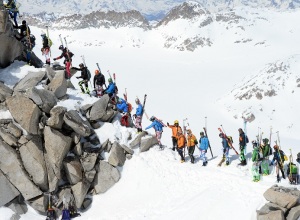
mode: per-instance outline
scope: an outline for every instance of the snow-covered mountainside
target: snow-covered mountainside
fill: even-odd
[[[174,7],[186,1],[184,0],[119,0],[115,1],[105,0],[100,1],[94,0],[74,1],[76,0],[18,0],[22,5],[21,12],[28,12],[31,14],[37,14],[46,12],[48,14],[54,13],[57,16],[77,14],[88,14],[94,11],[109,11],[113,10],[119,12],[123,12],[131,10],[135,10],[139,11],[149,19],[153,19],[160,18]],[[210,1],[204,0],[194,0],[194,1],[202,4],[206,8],[212,11],[217,11],[226,8],[232,8],[238,6],[266,7],[270,8],[289,9],[295,8],[300,6],[300,2],[297,0],[259,0],[261,1],[253,0],[214,0]]]

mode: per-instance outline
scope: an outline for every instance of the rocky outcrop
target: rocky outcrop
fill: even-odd
[[[109,97],[106,93],[102,98],[95,102],[91,108],[89,115],[89,120],[92,121],[100,120],[104,122],[108,122],[112,120],[117,113],[117,112],[112,109],[112,107],[109,107]]]
[[[78,134],[84,137],[86,137],[90,136],[92,131],[88,122],[83,120],[77,112],[78,111],[72,110],[70,110],[64,114],[64,122],[69,126]]]
[[[57,104],[57,99],[53,93],[47,90],[43,89],[41,89],[31,88],[28,92],[27,94],[30,99],[44,112],[48,114],[49,114],[51,109]]]
[[[6,204],[11,201],[20,194],[19,192],[10,182],[5,176],[1,170],[0,171],[0,196],[1,194],[0,201],[0,207]]]
[[[48,90],[52,91],[58,99],[59,99],[65,96],[67,91],[67,82],[65,78],[65,74],[64,71],[57,71],[54,77],[50,83],[48,85]]]
[[[45,76],[45,72],[43,71],[40,71],[36,72],[27,72],[29,73],[14,86],[14,92],[25,92],[29,89],[34,87],[40,83]]]

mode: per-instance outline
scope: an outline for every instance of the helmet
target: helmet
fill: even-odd
[[[135,101],[137,104],[141,102],[140,101],[137,97],[135,100]]]
[[[59,50],[63,50],[64,49],[63,45],[60,45],[59,48]]]
[[[100,73],[99,70],[95,70],[95,75],[98,75]]]
[[[219,137],[223,137],[223,134],[221,133],[219,133]]]
[[[43,38],[47,36],[46,35],[43,31],[41,34],[41,38],[42,36]]]
[[[148,120],[153,121],[155,120],[155,116],[150,116],[152,117]]]
[[[200,132],[200,136],[204,136],[204,132]]]
[[[278,145],[274,145],[273,148],[275,149],[279,149],[279,146]]]
[[[79,67],[83,68],[81,67],[84,67],[84,65],[85,64],[81,63],[80,62]]]
[[[26,20],[23,20],[22,23],[22,25],[25,25],[26,24]]]
[[[252,143],[253,147],[256,147],[258,144],[256,140],[253,140]]]
[[[262,142],[267,144],[269,141],[269,139],[268,138],[265,138],[261,141],[264,141]]]
[[[238,130],[239,132],[243,132],[242,128],[239,128]]]
[[[179,124],[179,122],[180,121],[176,120],[175,119],[174,124]]]
[[[108,78],[108,82],[112,82],[112,78]]]
[[[187,133],[192,133],[191,129],[187,129]]]

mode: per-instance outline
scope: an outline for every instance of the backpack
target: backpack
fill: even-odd
[[[67,209],[63,209],[62,212],[62,216],[61,220],[71,220],[70,213],[71,212]]]
[[[282,150],[279,150],[281,159],[282,162],[287,161],[288,161],[288,158]]]
[[[268,144],[269,150],[268,154],[269,156],[273,154],[273,150],[272,149]]]
[[[246,143],[249,143],[249,139],[248,139],[247,135],[245,135],[245,139]]]
[[[47,36],[48,41],[48,45],[50,48],[53,44],[52,40],[48,37]]]
[[[87,67],[86,68],[87,72],[86,70],[88,79],[89,81],[91,77],[91,73]]]
[[[290,172],[290,174],[298,174],[298,169],[296,165],[294,164],[290,165],[289,166],[291,167]]]
[[[131,113],[132,111],[132,107],[131,103],[127,103],[128,105],[128,112]]]
[[[227,140],[228,140],[232,143],[233,143],[233,139],[232,136],[227,136]]]
[[[196,145],[198,144],[198,140],[196,138],[194,141],[195,146]]]

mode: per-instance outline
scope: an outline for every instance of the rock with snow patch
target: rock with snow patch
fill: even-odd
[[[41,196],[34,198],[29,201],[30,206],[32,206],[35,210],[40,212],[44,214],[46,214],[46,211],[48,207],[48,196],[44,195],[41,195]]]
[[[148,137],[141,140],[140,148],[140,152],[144,152],[147,151],[153,146],[157,144],[158,144],[157,138],[153,136],[149,137]]]
[[[16,196],[17,197],[20,193],[11,183],[5,176],[1,170],[0,171],[0,196],[0,207],[1,207],[6,204],[13,200]]]
[[[39,71],[37,72],[28,72],[28,74],[15,85],[13,89],[15,93],[16,92],[26,92],[26,90],[27,90],[34,87],[40,82],[42,81],[42,80],[45,76],[45,72],[43,71]]]
[[[67,91],[67,80],[66,82],[64,71],[57,71],[54,77],[50,83],[48,85],[48,90],[52,91],[58,99],[59,99],[65,96]]]
[[[118,142],[115,141],[113,144],[112,148],[110,152],[110,155],[108,159],[109,164],[111,164],[113,166],[123,166],[126,160],[125,151]]]
[[[11,201],[7,204],[6,203],[5,207],[9,208],[17,214],[20,215],[27,213],[28,209],[27,206],[24,201],[22,197],[23,196],[17,196],[16,198]]]
[[[48,157],[50,164],[54,172],[58,179],[62,178],[61,177],[61,175],[62,163],[65,156],[66,156],[70,149],[72,142],[72,138],[69,137],[64,135],[58,131],[50,128],[51,127],[46,126],[44,132],[45,148],[47,157]]]
[[[75,158],[71,158],[67,159],[67,157],[64,162],[63,162],[66,174],[68,180],[71,185],[75,185],[76,184],[82,180],[82,170],[83,172],[82,166],[79,160]]]
[[[40,137],[36,137],[32,139],[27,143],[19,148],[21,158],[23,162],[23,164],[26,170],[32,178],[34,183],[40,187],[44,192],[48,191],[48,177],[47,170],[44,157],[43,149],[43,145],[42,141]]]
[[[146,134],[145,130],[144,132],[143,130],[141,133],[137,135],[135,139],[129,144],[130,148],[135,149],[133,148],[138,148],[141,142],[142,136],[143,138]]]
[[[13,137],[20,138],[22,135],[22,130],[16,126],[13,122],[12,122],[8,124],[7,128],[9,132],[13,135],[15,136]]]
[[[53,92],[43,89],[31,88],[27,93],[28,97],[44,112],[45,112],[48,114],[49,114],[51,109],[57,104],[57,99]]]
[[[300,205],[298,205],[292,208],[291,209],[289,212],[287,217],[286,220],[298,220],[300,217]]]
[[[88,122],[83,120],[78,113],[74,110],[70,110],[64,114],[64,122],[74,130],[75,132],[84,137],[90,136],[92,132],[92,130]]]
[[[270,212],[267,214],[263,215],[259,215],[257,216],[257,220],[276,220],[274,219],[279,220],[285,220],[285,218],[282,210],[277,210],[275,211]]]
[[[39,134],[39,120],[41,115],[41,111],[38,107],[33,101],[26,97],[21,95],[18,95],[10,97],[6,100],[6,102],[9,110],[16,122],[18,122],[21,126],[23,128],[29,133],[32,134]],[[22,106],[22,108],[19,107]]]
[[[91,171],[94,167],[98,157],[98,154],[96,153],[90,153],[84,152],[81,157],[80,160],[83,168],[85,172]]]
[[[120,174],[118,170],[119,169],[117,169],[108,163],[104,161],[100,161],[100,162],[96,168],[97,169],[97,173],[93,183],[95,192],[97,194],[103,193],[107,191],[110,188],[117,182],[118,182],[120,178]]]
[[[89,116],[90,117],[89,120],[92,121],[100,120],[104,122],[106,122],[111,121],[113,117],[118,113],[111,108],[108,108],[108,104],[110,99],[108,95],[106,93],[105,95],[101,97],[102,98],[95,102],[91,108]]]
[[[59,106],[55,106],[57,107],[52,108],[50,112],[51,117],[48,119],[46,124],[52,128],[60,130],[61,129],[64,122],[63,117],[64,119],[64,115],[67,110],[65,107]]]
[[[129,154],[133,155],[134,153],[134,151],[125,145],[123,143],[121,146],[125,151],[126,152]]]
[[[7,144],[0,140],[0,168],[9,180],[21,193],[25,199],[26,200],[36,197],[42,194],[42,193],[38,187],[30,180],[27,174],[23,168],[21,161],[19,159],[17,154],[14,149],[7,145]]]
[[[265,199],[282,207],[285,208],[289,209],[296,205],[299,197],[286,192],[280,189],[282,188],[275,186],[273,186],[273,187],[269,189],[263,194],[265,198]]]
[[[0,96],[2,97],[0,101],[2,102],[6,100],[6,97],[12,96],[13,92],[13,90],[8,87],[2,82],[0,82]]]
[[[7,132],[2,128],[0,128],[0,137],[9,145],[13,147],[17,147],[18,145],[18,139],[14,136],[11,134]]]
[[[81,207],[85,197],[89,189],[91,184],[86,180],[82,180],[84,181],[78,182],[75,186],[74,184],[71,188],[75,199],[76,207],[79,208]]]
[[[85,176],[87,180],[91,183],[92,183],[96,174],[97,173],[95,169],[93,169],[89,171],[84,173]]]

